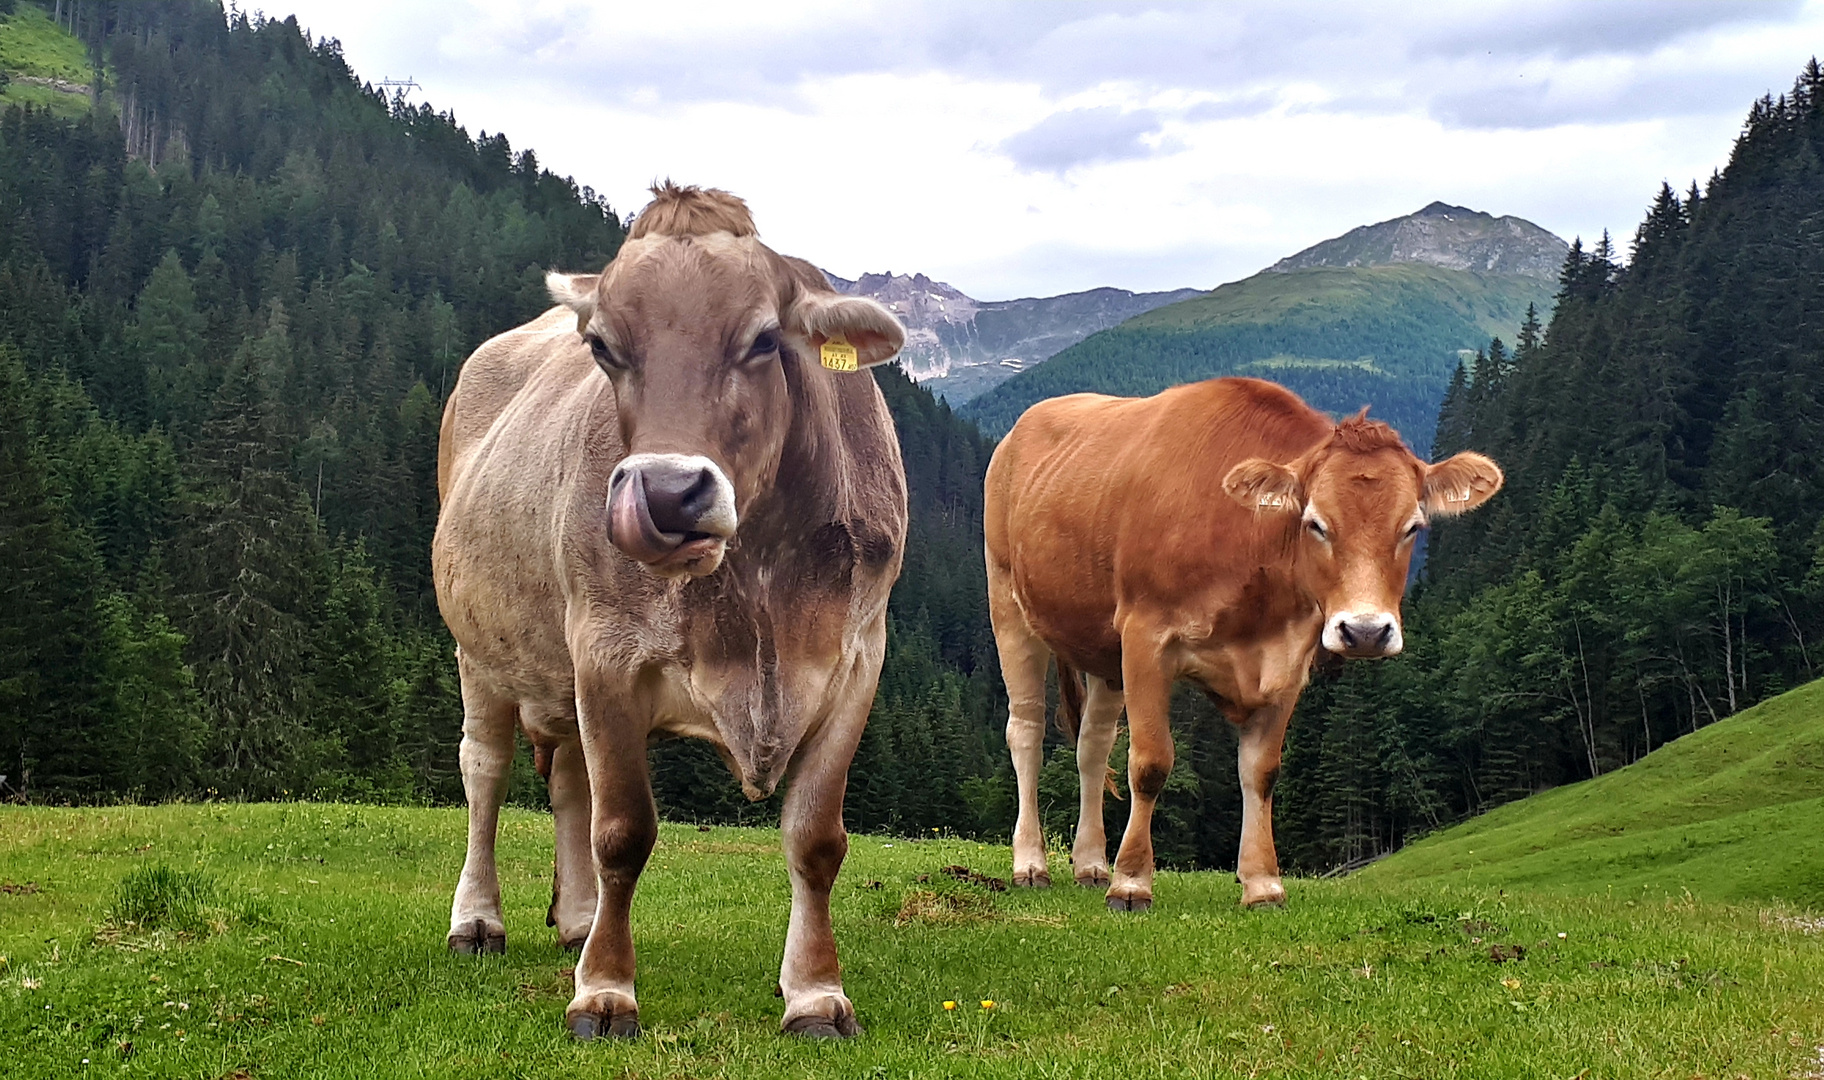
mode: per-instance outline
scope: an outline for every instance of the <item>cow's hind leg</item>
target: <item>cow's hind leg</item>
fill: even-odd
[[[1110,883],[1106,835],[1103,817],[1103,796],[1110,779],[1107,763],[1116,736],[1119,718],[1124,705],[1122,692],[1105,680],[1092,675],[1088,677],[1088,691],[1076,746],[1080,785],[1080,813],[1072,859],[1074,879],[1081,886],[1105,887]]]
[[[548,923],[556,928],[561,949],[580,952],[590,931],[596,908],[596,877],[590,849],[591,802],[588,776],[580,740],[573,736],[554,745],[548,782],[555,826],[555,864],[552,903],[548,913]]]
[[[586,679],[580,670],[577,687],[581,739],[586,761],[591,803],[591,848],[597,880],[596,906],[592,924],[575,968],[575,994],[566,1011],[566,1023],[573,1037],[586,1040],[602,1036],[631,1037],[640,1033],[634,988],[635,958],[630,922],[630,909],[635,887],[657,839],[658,821],[647,769],[646,729],[625,714],[622,704],[599,679]],[[576,655],[590,655],[589,648],[572,648]]]
[[[1278,866],[1272,821],[1273,791],[1279,774],[1287,725],[1296,700],[1294,696],[1283,702],[1272,704],[1250,713],[1239,726],[1238,768],[1243,797],[1243,822],[1237,872],[1243,887],[1242,904],[1248,907],[1284,905],[1286,895]]]
[[[1009,703],[1006,737],[1017,780],[1018,812],[1013,838],[1013,883],[1017,886],[1047,887],[1051,884],[1039,818],[1037,787],[1042,764],[1045,727],[1045,677],[1051,651],[1030,629],[1013,596],[1009,573],[988,557],[988,585],[991,618]]]
[[[468,810],[468,837],[465,861],[453,900],[448,945],[451,951],[474,954],[505,951],[505,933],[495,854],[499,810],[505,796],[513,754],[517,712],[515,702],[492,691],[458,652],[464,720],[459,756]]]

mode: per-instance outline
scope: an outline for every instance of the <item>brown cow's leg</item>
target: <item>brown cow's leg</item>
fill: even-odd
[[[1047,887],[1051,884],[1039,818],[1037,785],[1043,762],[1042,746],[1045,732],[1045,678],[1051,652],[1029,628],[1012,595],[1009,574],[988,557],[990,613],[1009,703],[1006,737],[1016,775],[1018,795],[1018,812],[1013,838],[1014,867],[1013,882],[1016,886]]]
[[[596,909],[596,876],[590,849],[591,805],[588,776],[580,740],[573,739],[559,743],[554,750],[549,785],[555,830],[555,876],[550,921],[557,928],[560,947],[572,951],[580,951],[589,932]]]
[[[1154,807],[1173,766],[1174,750],[1169,724],[1169,703],[1172,680],[1158,668],[1159,660],[1155,647],[1141,635],[1123,635],[1123,680],[1130,735],[1128,767],[1131,804],[1130,815],[1107,894],[1107,905],[1114,910],[1146,910],[1151,908],[1154,862],[1150,828]]]
[[[591,847],[598,884],[597,902],[593,923],[575,968],[575,995],[566,1011],[566,1023],[575,1038],[590,1039],[603,1035],[630,1037],[640,1033],[634,986],[635,962],[629,911],[636,885],[657,838],[657,814],[648,777],[644,727],[626,716],[599,681],[586,682],[579,671],[578,690],[581,735],[591,795]]]
[[[1101,887],[1110,884],[1106,835],[1103,817],[1103,796],[1110,777],[1107,762],[1114,743],[1124,695],[1102,678],[1089,676],[1088,693],[1076,746],[1080,783],[1080,811],[1072,858],[1074,878],[1079,885]]]
[[[453,899],[448,945],[452,951],[466,953],[505,952],[505,934],[495,854],[495,844],[500,806],[504,800],[513,753],[517,711],[515,702],[492,692],[458,654],[464,712],[464,723],[459,758],[468,809],[468,837],[465,861]]]
[[[1239,727],[1238,771],[1243,795],[1243,820],[1237,872],[1243,886],[1242,904],[1249,907],[1284,904],[1286,896],[1279,872],[1272,823],[1272,796],[1279,772],[1287,724],[1296,700],[1296,696],[1252,712]]]
[[[779,982],[785,1001],[782,1031],[814,1038],[852,1037],[860,1033],[853,1006],[843,990],[829,907],[830,893],[849,846],[841,814],[848,769],[873,697],[871,689],[843,715],[833,716],[811,743],[800,750],[782,810],[781,829],[793,899]]]

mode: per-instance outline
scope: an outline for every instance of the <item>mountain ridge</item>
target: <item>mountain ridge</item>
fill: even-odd
[[[1424,263],[1449,269],[1498,274],[1513,274],[1555,281],[1570,246],[1560,237],[1525,219],[1509,215],[1499,216],[1435,200],[1412,214],[1356,228],[1274,262],[1265,272],[1280,273],[1317,267],[1365,267],[1404,263]]]

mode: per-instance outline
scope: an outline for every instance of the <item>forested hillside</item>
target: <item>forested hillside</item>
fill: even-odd
[[[1563,267],[1557,309],[1543,336],[1523,333],[1512,352],[1493,346],[1455,377],[1438,425],[1438,454],[1473,446],[1507,467],[1507,488],[1480,512],[1435,527],[1425,585],[1408,607],[1409,655],[1389,665],[1355,665],[1308,696],[1295,723],[1279,807],[1302,839],[1293,856],[1308,867],[1372,855],[1398,843],[1409,831],[1628,764],[1654,748],[1821,674],[1824,612],[1824,327],[1816,317],[1824,287],[1824,76],[1814,61],[1788,95],[1755,103],[1725,169],[1683,196],[1663,188],[1635,233],[1625,265],[1606,238],[1590,249],[1575,244]]]
[[[452,653],[427,582],[438,417],[464,357],[480,341],[545,309],[544,270],[603,266],[623,237],[615,210],[497,135],[470,136],[451,116],[383,97],[348,68],[335,41],[309,41],[294,20],[267,20],[195,0],[65,4],[63,30],[28,2],[5,17],[106,71],[92,108],[8,107],[0,117],[0,776],[0,796],[57,802],[194,795],[458,800],[456,745],[461,724]],[[877,713],[858,774],[857,820],[872,826],[958,825],[957,786],[996,767],[987,730],[999,684],[987,671],[979,544],[980,482],[987,444],[893,369],[879,375],[902,431],[915,508],[912,552],[893,606],[892,652]],[[751,813],[714,756],[668,746],[657,755],[661,795],[674,815]],[[540,797],[523,766],[514,797]]]
[[[1096,334],[968,403],[960,412],[993,433],[1005,432],[1028,406],[1047,397],[1087,390],[1129,396],[1145,396],[1179,383],[1228,374],[1250,375],[1279,381],[1327,412],[1346,413],[1372,403],[1374,415],[1394,425],[1422,454],[1428,446],[1437,410],[1460,349],[1474,349],[1495,334],[1513,336],[1531,305],[1549,310],[1552,283],[1517,274],[1483,274],[1416,263],[1361,267],[1316,267],[1258,274],[1199,297],[1153,310]]]

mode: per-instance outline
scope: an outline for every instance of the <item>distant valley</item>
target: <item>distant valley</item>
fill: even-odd
[[[1144,294],[1108,287],[1050,297],[979,302],[951,286],[919,274],[866,274],[853,281],[824,272],[838,291],[870,297],[886,305],[904,322],[909,336],[900,363],[913,379],[957,407],[1095,333],[1156,308],[1204,294],[1195,288]]]

